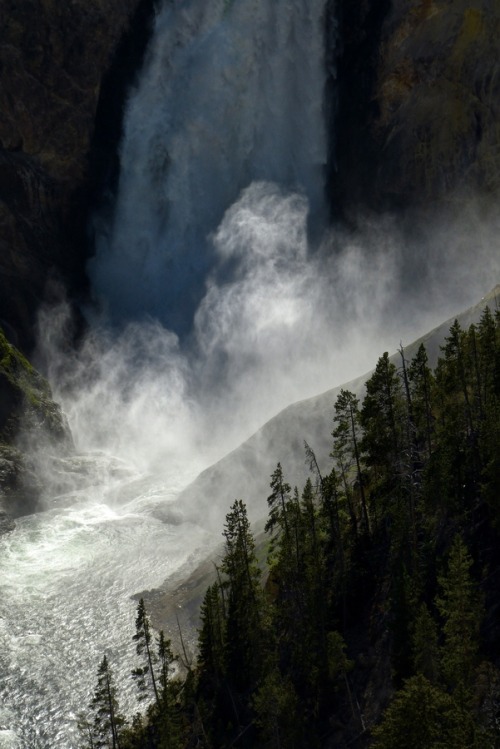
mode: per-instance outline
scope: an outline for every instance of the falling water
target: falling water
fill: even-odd
[[[94,290],[114,320],[135,319],[148,313],[176,331],[185,332],[204,292],[204,281],[215,260],[210,235],[216,230],[226,210],[253,181],[268,181],[305,195],[309,203],[310,223],[316,224],[323,213],[323,172],[326,161],[326,142],[323,112],[324,81],[324,0],[177,0],[165,2],[156,22],[155,34],[138,87],[129,103],[121,152],[121,175],[112,226],[97,226],[97,251],[90,270]]]
[[[286,303],[275,306],[274,316],[290,329],[307,307],[298,307],[285,268],[290,257],[296,278],[304,275],[308,227],[323,220],[323,171],[326,159],[325,130],[322,111],[324,83],[323,16],[325,0],[166,0],[158,14],[145,65],[127,106],[121,150],[121,173],[112,219],[97,215],[93,221],[96,251],[89,268],[94,296],[108,320],[116,324],[154,318],[166,327],[149,339],[157,357],[152,377],[144,327],[133,340],[142,342],[122,357],[102,337],[91,365],[83,358],[74,381],[79,387],[79,401],[58,368],[53,380],[55,391],[68,414],[79,450],[100,450],[59,464],[67,485],[58,495],[46,493],[47,511],[20,520],[15,531],[0,541],[0,746],[21,749],[70,749],[77,746],[76,715],[88,702],[101,653],[107,652],[120,682],[122,701],[130,711],[135,706],[129,676],[134,605],[131,594],[156,585],[207,547],[213,537],[202,526],[184,521],[174,502],[179,492],[212,457],[206,422],[204,435],[193,438],[197,421],[190,418],[189,363],[176,338],[198,329],[198,351],[217,348],[214,320],[222,320],[225,281],[240,282],[246,260],[237,238],[253,238],[249,246],[261,270],[253,279],[267,278],[269,299],[285,278]],[[244,311],[264,335],[275,323],[273,315],[263,316],[248,300]],[[110,356],[120,362],[106,382],[103,373]],[[168,339],[165,358],[158,357],[158,340]]]

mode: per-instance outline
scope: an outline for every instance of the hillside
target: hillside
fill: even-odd
[[[236,497],[242,496],[247,504],[250,517],[255,521],[262,518],[267,510],[265,501],[268,493],[268,478],[280,461],[291,485],[303,486],[308,475],[304,451],[304,440],[314,450],[320,467],[326,470],[330,463],[333,405],[341,389],[347,389],[362,397],[365,383],[371,373],[366,373],[356,379],[308,399],[291,405],[270,420],[250,438],[214,465],[207,469],[180,494],[179,502],[188,514],[203,512],[210,527],[219,527],[227,508]],[[454,319],[446,321],[414,342],[405,347],[405,358],[412,359],[422,342],[426,347],[431,368],[436,365],[442,343]],[[497,286],[476,305],[456,315],[462,327],[467,328],[472,323],[478,321],[486,303],[494,309],[500,296],[500,286]],[[401,360],[399,352],[389,357],[399,368]]]
[[[153,659],[140,673],[151,700],[147,714],[122,734],[129,749],[161,746],[161,737],[168,726],[171,747],[214,746],[307,748],[446,749],[495,746],[499,737],[497,716],[500,681],[498,476],[500,462],[498,421],[500,312],[481,303],[459,319],[425,336],[430,348],[441,340],[441,356],[432,370],[423,342],[399,369],[384,353],[366,380],[363,398],[343,388],[336,396],[331,444],[334,462],[320,471],[312,453],[308,455],[311,470],[302,490],[293,490],[280,463],[273,469],[267,495],[267,543],[257,545],[243,500],[232,500],[223,527],[224,544],[217,558],[217,574],[209,574],[207,564],[170,598],[171,607],[189,606],[207,584],[201,607],[197,660],[183,658],[186,682],[160,669],[175,661],[170,645],[160,633],[157,668]],[[136,640],[148,642],[148,608],[158,604],[150,595],[138,607]],[[145,675],[156,668],[161,688],[153,694]],[[266,575],[262,575],[262,556],[267,553]]]

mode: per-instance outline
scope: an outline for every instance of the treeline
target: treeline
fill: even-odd
[[[288,484],[280,463],[272,475],[267,524],[267,566],[262,573],[244,503],[236,499],[226,518],[224,554],[214,583],[207,590],[201,610],[197,663],[185,662],[186,676],[174,677],[172,647],[161,632],[155,642],[142,600],[135,621],[138,664],[133,671],[140,694],[146,697],[150,706],[127,727],[120,716],[109,664],[104,658],[88,717],[82,722],[86,746],[119,749],[218,749],[224,747],[291,749],[372,745],[378,749],[493,749],[500,747],[500,543],[500,314],[485,309],[478,324],[464,331],[456,321],[445,340],[435,372],[430,369],[423,344],[410,362],[401,348],[398,367],[384,353],[367,383],[362,403],[354,393],[342,389],[334,405],[330,472],[322,472],[311,446],[304,447],[311,474],[302,492]],[[374,671],[386,663],[389,676],[378,688],[387,694],[383,715],[373,693]]]

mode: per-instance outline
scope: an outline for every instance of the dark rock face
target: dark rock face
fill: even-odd
[[[11,516],[29,513],[36,509],[41,489],[33,460],[28,456],[48,446],[56,452],[68,453],[73,446],[68,426],[59,406],[53,400],[48,382],[37,372],[14,346],[8,342],[0,327],[0,535],[12,528]],[[28,443],[30,450],[24,449]]]
[[[139,68],[150,31],[155,0],[73,0],[67,4],[47,0],[0,0],[0,239],[0,319],[10,323],[22,348],[27,351],[33,343],[32,321],[41,299],[57,295],[61,279],[73,295],[85,285],[86,225],[89,203],[104,184],[112,185],[116,174],[116,149],[121,130],[122,110],[127,87]],[[476,190],[495,195],[500,187],[500,77],[498,73],[500,45],[500,5],[487,0],[401,0],[327,0],[327,62],[332,72],[325,96],[332,127],[331,152],[328,185],[333,211],[350,214],[360,205],[378,210],[424,204]]]
[[[90,158],[96,114],[102,85],[120,41],[134,26],[134,13],[146,4],[152,13],[152,3],[145,0],[87,0],[83,2],[55,3],[50,0],[0,0],[0,26],[2,30],[0,45],[0,204],[0,318],[6,319],[16,330],[21,344],[26,350],[33,342],[32,325],[34,314],[50,283],[61,278],[74,290],[84,277],[85,225],[90,173]]]
[[[429,204],[441,200],[464,201],[472,194],[495,195],[500,188],[500,85],[499,67],[500,39],[500,5],[489,0],[477,0],[472,4],[466,0],[367,0],[357,3],[341,0],[339,37],[343,40],[339,58],[340,87],[337,126],[337,167],[331,174],[333,201],[349,212],[355,205],[366,205],[376,210]]]

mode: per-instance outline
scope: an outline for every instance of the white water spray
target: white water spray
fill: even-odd
[[[268,180],[307,196],[313,223],[324,213],[323,172],[326,162],[326,142],[323,103],[325,77],[323,0],[176,0],[165,3],[156,21],[155,35],[137,91],[129,103],[121,152],[121,175],[112,228],[97,227],[97,252],[90,269],[94,290],[113,320],[136,319],[148,314],[185,334],[204,291],[204,281],[216,258],[208,236],[217,228],[226,210],[252,181]]]
[[[14,533],[0,542],[0,747],[24,749],[71,749],[78,747],[75,713],[87,704],[103,650],[118,674],[124,707],[134,709],[131,681],[134,593],[158,583],[220,537],[220,525],[211,535],[201,515],[197,525],[187,523],[175,500],[181,489],[205,467],[255,430],[261,423],[290,402],[348,380],[373,366],[378,355],[472,300],[491,274],[491,238],[475,232],[474,273],[467,273],[467,293],[455,294],[453,269],[464,271],[469,246],[465,233],[458,244],[447,225],[438,240],[441,260],[439,285],[432,274],[423,275],[427,296],[425,308],[407,293],[402,304],[401,279],[404,258],[400,238],[390,219],[367,225],[362,236],[330,236],[313,253],[308,242],[311,224],[320,225],[324,211],[322,174],[326,158],[325,129],[322,113],[324,82],[323,20],[324,0],[168,0],[159,14],[145,69],[128,106],[121,155],[121,178],[112,222],[95,218],[97,250],[90,269],[94,292],[105,315],[89,312],[91,331],[79,353],[71,358],[57,347],[58,314],[54,310],[41,319],[41,340],[56,396],[67,412],[78,449],[91,454],[60,463],[58,481],[48,481],[47,512],[22,520]],[[226,513],[215,495],[203,498],[216,522]],[[119,336],[104,327],[106,316],[123,329]],[[301,440],[302,434],[283,435],[283,439]],[[454,302],[447,296],[443,282],[454,292]]]

